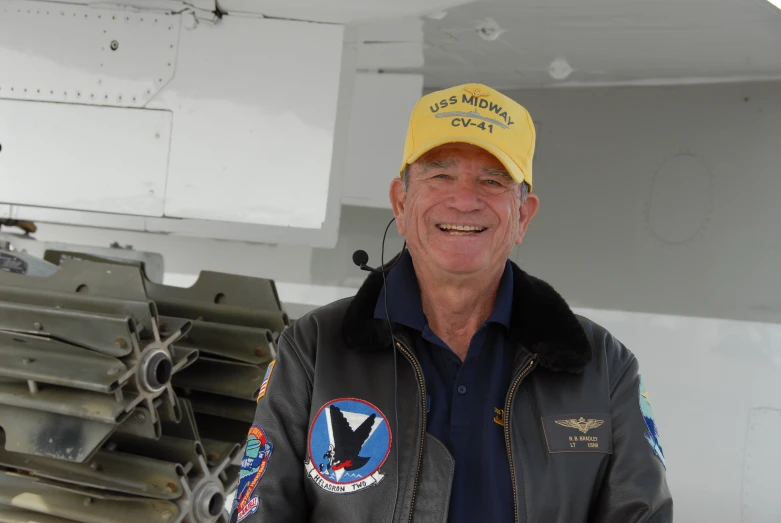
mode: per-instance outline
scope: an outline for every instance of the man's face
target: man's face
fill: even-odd
[[[427,153],[411,166],[407,192],[399,178],[392,181],[390,195],[399,232],[404,236],[416,264],[423,263],[426,270],[435,270],[453,275],[490,274],[502,268],[514,245],[520,243],[527,228],[538,207],[537,195],[530,194],[522,205],[520,198],[520,186],[507,174],[503,165],[493,155],[474,145],[457,143],[440,146]]]

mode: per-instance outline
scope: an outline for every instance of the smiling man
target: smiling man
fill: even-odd
[[[268,367],[258,403],[232,517],[233,522],[326,522],[667,523],[672,521],[672,501],[665,478],[666,462],[636,357],[602,327],[572,313],[564,300],[550,286],[508,261],[511,250],[520,244],[540,204],[531,182],[536,133],[528,112],[513,100],[484,85],[468,84],[423,96],[412,112],[400,176],[391,182],[390,197],[397,226],[408,246],[383,270],[370,275],[355,297],[325,306],[297,320],[280,338],[278,359]]]

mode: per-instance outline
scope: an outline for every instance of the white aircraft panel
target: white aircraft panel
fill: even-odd
[[[139,12],[46,2],[13,0],[0,3],[0,98],[111,106],[142,107],[174,76],[181,20],[181,16],[150,12]]]
[[[343,44],[343,27],[319,24],[226,16],[213,27],[202,23],[194,31],[182,31],[176,77],[154,103],[174,110],[175,116],[165,208],[165,216],[319,229],[325,221],[331,171]]]
[[[162,216],[163,210],[172,113],[165,111],[88,106],[58,103],[0,100],[0,202],[81,210],[154,216]]]

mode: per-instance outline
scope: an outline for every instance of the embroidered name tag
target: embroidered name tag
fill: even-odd
[[[576,415],[564,415],[550,416],[542,418],[545,435],[548,446],[549,453],[576,452],[595,452],[612,454],[612,433],[610,416],[602,414],[578,414]]]

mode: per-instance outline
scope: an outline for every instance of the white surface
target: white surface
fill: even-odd
[[[377,71],[395,68],[412,68],[424,66],[423,20],[413,17],[404,18],[384,20],[359,24],[354,26],[358,52],[356,68],[360,71]]]
[[[140,107],[157,93],[174,75],[181,17],[156,13],[113,10],[47,2],[11,0],[0,2],[0,98],[115,106]],[[111,49],[112,41],[118,44],[116,50]]]
[[[0,202],[105,212],[157,216],[162,216],[171,122],[171,112],[54,103],[0,100]]]
[[[742,523],[760,523],[781,521],[781,496],[779,496],[779,485],[781,485],[781,453],[779,449],[779,435],[781,435],[781,409],[757,408],[750,413],[748,428],[748,439],[746,447],[743,493],[743,516]]]
[[[229,13],[250,13],[273,17],[343,24],[414,15],[422,15],[469,2],[474,0],[330,0],[326,2],[319,0],[220,0],[219,4],[222,10]]]
[[[228,16],[214,26],[201,25],[194,31],[183,31],[181,38],[176,76],[152,106],[174,109],[176,116],[172,142],[165,211],[165,216],[306,228],[322,228],[326,213],[341,68],[343,28],[337,26]]]
[[[358,60],[357,64],[359,69],[374,70],[380,70],[398,68],[411,68],[423,66],[424,60],[423,45],[415,42],[377,42],[375,43],[365,43],[360,46],[358,50]]]
[[[422,44],[424,40],[423,29],[423,20],[417,17],[405,17],[407,18],[390,19],[359,24],[356,25],[356,37],[359,41],[368,42],[416,42]]]
[[[388,192],[390,182],[398,173],[402,162],[404,141],[412,109],[422,93],[423,79],[421,75],[403,75],[363,73],[356,75],[354,96],[352,102],[347,161],[342,197],[344,203],[375,207],[390,208]]]
[[[764,0],[493,0],[475,2],[450,9],[443,20],[425,19],[426,65],[410,71],[425,73],[427,87],[440,87],[480,80],[495,87],[535,87],[561,85],[603,85],[680,82],[736,78],[781,79],[781,12]],[[476,32],[477,25],[489,18],[494,19],[505,32],[496,41],[484,41]],[[548,65],[557,58],[565,58],[574,70],[563,82],[549,76]]]

